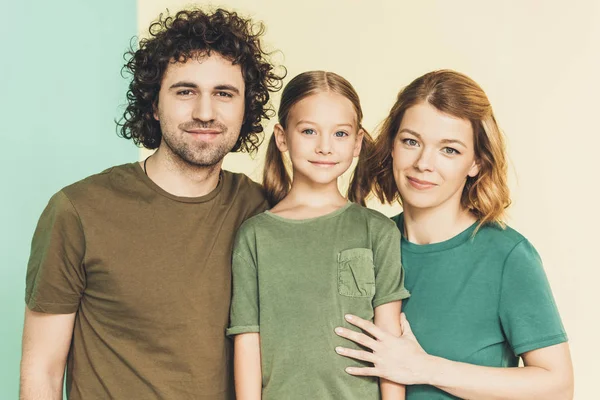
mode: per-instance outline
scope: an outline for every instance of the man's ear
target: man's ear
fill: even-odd
[[[154,102],[152,107],[153,109],[153,116],[156,121],[159,121],[159,119],[157,105],[158,100]]]
[[[358,157],[362,148],[363,142],[365,135],[365,130],[362,128],[360,128],[357,135],[354,148],[353,157]]]
[[[274,132],[273,135],[275,136],[276,144],[280,152],[285,152],[288,150],[285,132],[281,124],[277,123],[274,128]]]

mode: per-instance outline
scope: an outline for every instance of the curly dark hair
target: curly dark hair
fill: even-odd
[[[256,152],[263,139],[263,128],[261,121],[276,115],[269,101],[270,97],[269,92],[280,91],[286,72],[284,67],[280,76],[274,71],[275,67],[268,58],[271,54],[264,51],[259,40],[265,31],[264,24],[240,17],[237,13],[221,9],[208,13],[198,9],[179,11],[174,17],[161,14],[158,19],[149,26],[150,38],[141,39],[137,51],[132,47],[125,55],[127,62],[123,68],[133,76],[127,94],[128,104],[121,120],[117,122],[120,136],[133,140],[136,145],[155,150],[160,145],[162,136],[159,122],[153,116],[163,76],[170,62],[185,62],[190,58],[203,54],[210,54],[214,51],[233,63],[240,65],[245,83],[245,114],[239,138],[231,152],[247,152],[251,154]]]

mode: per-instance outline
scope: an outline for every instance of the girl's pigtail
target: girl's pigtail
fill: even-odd
[[[374,149],[374,140],[367,131],[363,129],[364,132],[362,145],[357,164],[351,179],[347,195],[349,200],[363,206],[366,206],[366,200],[370,193],[372,188],[370,169],[369,165]]]
[[[267,199],[271,207],[275,206],[279,202],[286,196],[290,189],[291,185],[291,179],[285,166],[282,154],[278,148],[276,142],[275,134],[273,134],[269,140],[263,173],[263,186],[265,190]]]

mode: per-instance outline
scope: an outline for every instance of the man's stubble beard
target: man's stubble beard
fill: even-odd
[[[170,134],[167,129],[162,129],[163,133],[162,140],[171,153],[188,165],[195,167],[207,168],[212,167],[220,163],[223,159],[233,148],[237,142],[239,134],[234,136],[229,133],[227,128],[223,126],[224,130],[219,134],[224,136],[217,139],[216,143],[210,143],[199,141],[192,143],[186,142],[182,137],[175,134]],[[181,135],[187,135],[183,131]]]

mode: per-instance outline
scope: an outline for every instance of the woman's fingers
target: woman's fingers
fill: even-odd
[[[339,327],[335,329],[335,333],[342,337],[343,337],[372,350],[377,350],[378,342],[370,337],[362,333],[353,331],[349,329]]]
[[[345,319],[350,323],[358,327],[372,335],[375,338],[381,340],[386,336],[386,332],[381,329],[371,322],[350,314],[346,314]]]
[[[345,369],[346,372],[352,375],[359,376],[381,376],[381,372],[376,368],[372,367],[349,367]]]
[[[358,350],[341,347],[336,347],[336,352],[341,355],[355,359],[369,362],[375,364],[376,362],[376,357],[373,353],[361,350]]]
[[[410,326],[410,324],[406,317],[404,313],[401,313],[401,325],[403,334],[401,335],[406,336],[410,336],[414,337],[414,335]]]

